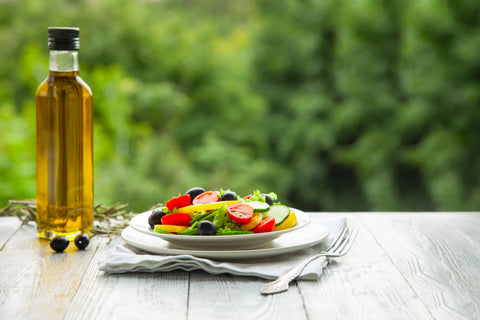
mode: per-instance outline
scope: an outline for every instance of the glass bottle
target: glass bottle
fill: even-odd
[[[79,48],[79,28],[58,28],[48,27],[50,57],[49,58],[49,72],[45,81],[41,83],[36,93],[36,158],[37,172],[36,211],[37,233],[39,237],[49,239],[55,236],[66,236],[71,239],[81,233],[89,233],[93,223],[93,107],[92,94],[90,88],[79,76],[78,52]]]

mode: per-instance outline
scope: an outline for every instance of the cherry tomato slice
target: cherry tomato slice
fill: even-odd
[[[237,203],[229,206],[227,209],[228,214],[232,221],[238,224],[243,225],[249,223],[251,220],[253,215],[254,209],[253,207],[245,203]]]
[[[191,217],[189,213],[183,213],[177,212],[175,213],[167,214],[161,218],[161,221],[163,225],[167,225],[186,226],[190,226],[189,223],[191,221]]]
[[[254,228],[250,231],[252,231],[255,233],[261,233],[270,232],[274,231],[275,225],[275,221],[274,217],[268,216],[270,217],[263,218],[261,222]]]
[[[193,199],[192,204],[193,205],[203,204],[216,202],[220,201],[220,198],[218,197],[219,193],[218,191],[206,191],[197,196]]]
[[[191,198],[189,194],[185,194],[187,195],[182,195],[171,199],[166,202],[165,206],[171,211],[175,210],[173,209],[176,208],[181,208],[187,206],[189,206],[191,202]]]

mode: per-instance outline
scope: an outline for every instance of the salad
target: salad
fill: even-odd
[[[202,236],[215,235],[230,235],[272,232],[291,228],[296,225],[297,219],[294,212],[288,207],[277,201],[277,195],[273,193],[262,193],[258,190],[247,196],[241,197],[231,190],[207,191],[200,187],[190,188],[184,195],[177,196],[166,201],[165,206],[153,210],[149,217],[148,222],[154,232],[161,233],[184,235],[198,235]]]

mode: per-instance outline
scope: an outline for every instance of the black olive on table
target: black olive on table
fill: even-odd
[[[50,242],[50,246],[54,251],[59,252],[63,252],[69,245],[69,241],[67,237],[63,237],[55,236]]]
[[[75,238],[74,242],[78,249],[83,250],[87,248],[89,244],[89,238],[88,234],[80,234]]]

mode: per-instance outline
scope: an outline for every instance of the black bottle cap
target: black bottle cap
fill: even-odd
[[[79,28],[69,27],[48,27],[48,46],[50,50],[59,50],[74,51],[79,50],[80,45],[79,42]]]

